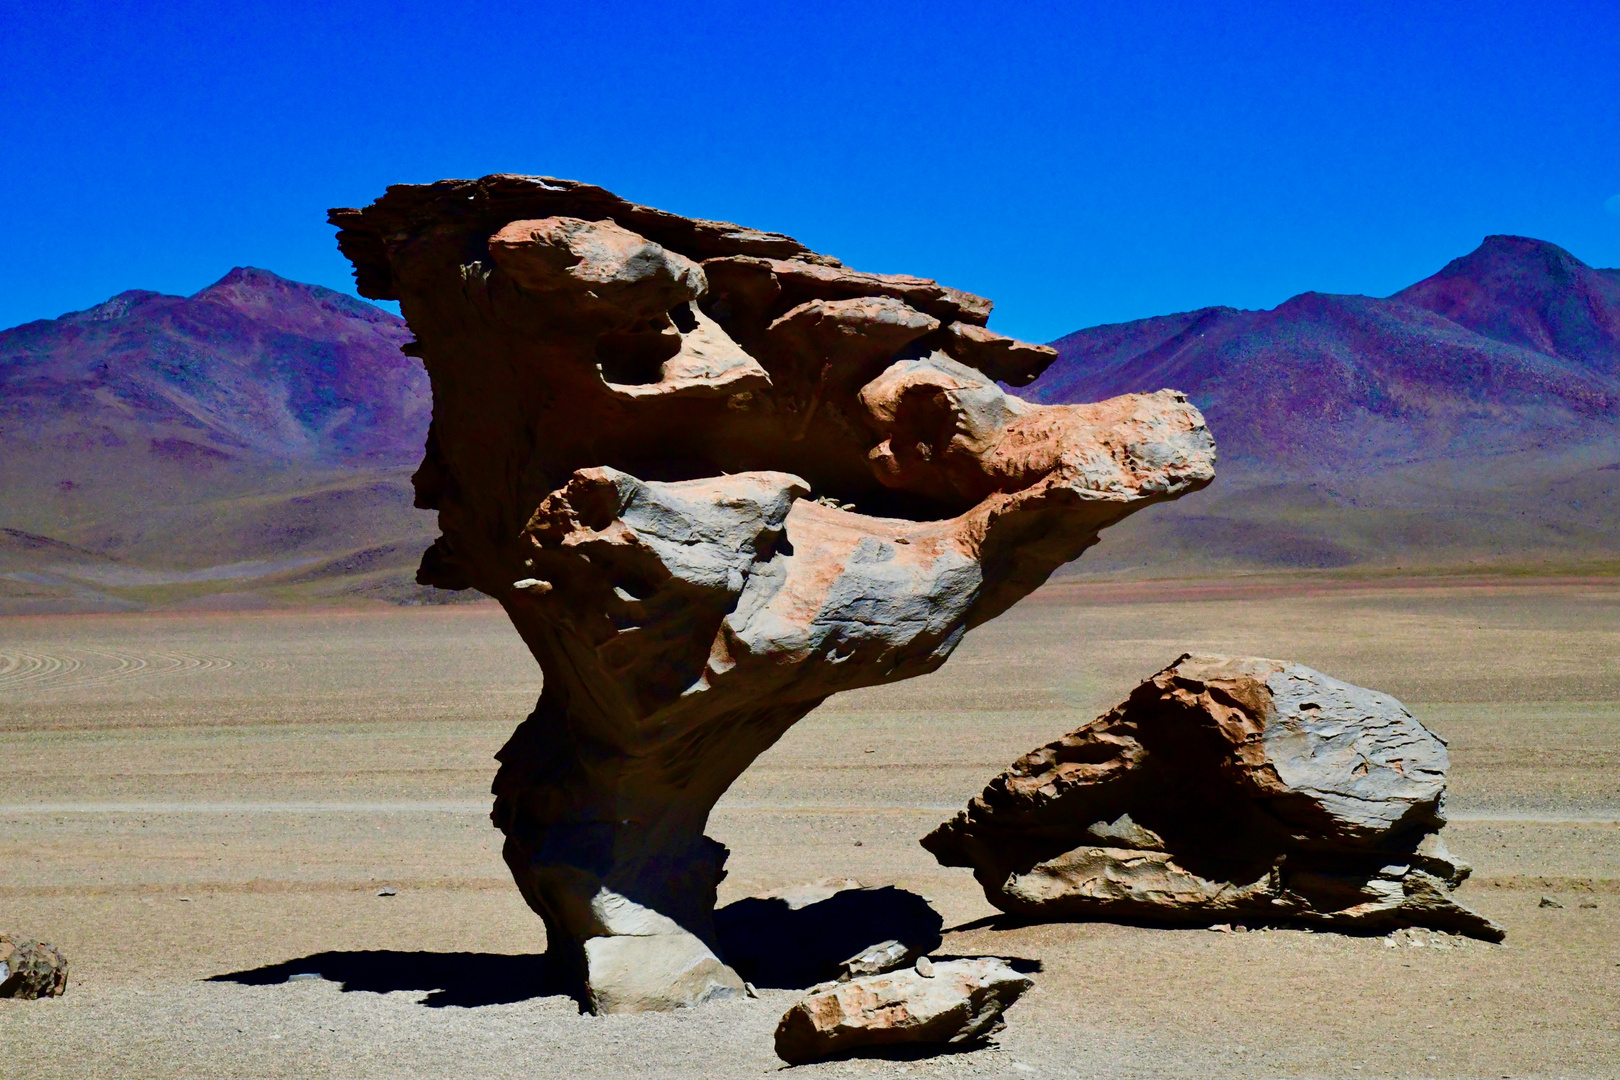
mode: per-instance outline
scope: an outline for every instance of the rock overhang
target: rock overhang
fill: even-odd
[[[748,763],[830,693],[927,673],[944,662],[967,629],[1007,609],[1126,514],[1203,487],[1213,478],[1214,444],[1199,412],[1174,390],[1065,407],[1024,403],[996,384],[1031,380],[1056,353],[989,331],[990,301],[920,277],[860,273],[781,234],[667,214],[574,181],[503,175],[391,189],[368,208],[331,213],[363,296],[398,300],[434,386],[434,417],[416,484],[418,505],[438,511],[443,535],[424,556],[419,581],[448,588],[476,587],[501,601],[546,675],[541,700],[501,753],[494,814],[518,885],[604,1010],[736,990],[715,952],[712,905],[726,850],[701,834],[710,807]],[[629,977],[638,957],[674,972],[664,994]],[[663,927],[637,946],[629,925]]]

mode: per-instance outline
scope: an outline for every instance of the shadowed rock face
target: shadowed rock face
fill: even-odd
[[[1446,895],[1468,876],[1469,867],[1449,854],[1440,839],[1448,758],[1445,744],[1391,697],[1325,676],[1297,664],[1266,659],[1183,656],[1098,720],[1018,760],[957,816],[921,841],[943,864],[972,867],[989,900],[1004,911],[1033,918],[1103,917],[1194,924],[1227,921],[1294,922],[1374,931],[1416,924],[1500,941],[1502,930]]]
[[[780,234],[673,216],[570,181],[502,175],[391,190],[368,209],[332,212],[363,295],[400,302],[434,386],[434,419],[416,485],[419,506],[438,510],[443,535],[424,556],[419,580],[447,589],[477,588],[500,600],[545,672],[542,698],[499,755],[494,814],[516,882],[602,1012],[673,1007],[742,991],[738,975],[717,956],[712,908],[726,850],[702,834],[711,805],[758,754],[831,693],[926,673],[941,665],[967,629],[1004,611],[1126,514],[1209,483],[1215,448],[1198,412],[1172,390],[1083,405],[1036,406],[1005,394],[994,381],[1029,382],[1055,354],[987,331],[989,301],[916,277],[859,273]]]

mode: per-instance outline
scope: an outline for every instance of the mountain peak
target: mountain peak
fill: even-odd
[[[0,452],[21,445],[95,445],[105,437],[120,445],[150,445],[154,456],[176,460],[172,447],[226,447],[232,455],[339,465],[407,462],[418,456],[428,405],[427,380],[419,362],[399,352],[410,336],[403,320],[350,296],[251,267],[238,267],[189,298],[142,290],[127,291],[85,311],[0,332]]]
[[[137,308],[155,299],[166,299],[165,295],[154,291],[135,289],[122,292],[95,306],[85,310],[66,314],[62,318],[67,320],[87,322],[116,320],[124,317]]]
[[[1599,373],[1613,374],[1620,356],[1620,284],[1615,277],[1593,270],[1563,248],[1545,241],[1512,235],[1491,235],[1472,252],[1450,262],[1436,274],[1391,297],[1428,310],[1494,340],[1571,360]]]
[[[284,278],[270,271],[259,268],[246,266],[239,266],[233,268],[214,284],[200,291],[198,295],[209,290],[228,286],[241,285],[260,287],[281,287],[302,285]]]
[[[325,287],[286,279],[270,271],[250,266],[239,266],[232,269],[219,280],[191,296],[189,301],[221,304],[256,321],[285,330],[303,329],[313,321],[325,324],[328,330],[336,330],[339,325],[357,319],[370,324],[404,328],[403,320],[369,303]]]

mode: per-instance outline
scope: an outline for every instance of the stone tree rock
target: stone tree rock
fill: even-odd
[[[944,865],[971,867],[991,903],[1010,913],[1033,918],[1102,917],[1189,924],[1240,921],[1313,924],[1373,931],[1413,925],[1501,940],[1501,928],[1447,896],[1470,872],[1440,841],[1448,757],[1445,742],[1422,726],[1395,698],[1337,680],[1294,663],[1263,659],[1184,655],[1099,719],[1025,756],[996,778],[962,812],[920,841]]]
[[[749,763],[830,693],[923,674],[941,665],[968,628],[1000,614],[1129,513],[1210,482],[1215,449],[1199,412],[1172,390],[1074,406],[1036,406],[1004,393],[995,380],[1028,383],[1056,354],[986,330],[990,301],[921,278],[858,272],[783,235],[667,214],[573,181],[502,175],[391,189],[368,208],[331,212],[363,296],[399,300],[433,384],[434,416],[416,483],[417,505],[438,511],[442,535],[423,558],[418,581],[447,589],[477,588],[500,601],[544,671],[540,702],[500,753],[493,814],[519,887],[600,1011],[666,1008],[742,991],[741,980],[717,955],[712,910],[726,849],[702,835],[711,806]]]

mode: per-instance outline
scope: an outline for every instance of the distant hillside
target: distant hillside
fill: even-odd
[[[408,478],[421,453],[431,409],[430,387],[419,362],[398,351],[411,335],[400,318],[338,292],[286,280],[264,270],[239,268],[189,298],[131,290],[89,310],[0,331],[0,610],[112,607],[193,600],[226,590],[281,588],[290,596],[359,589],[407,599],[418,594],[409,573],[433,531],[431,515],[414,509]]]
[[[1266,312],[1213,308],[1079,331],[1053,342],[1060,357],[1023,395],[1044,402],[1081,401],[1168,386],[1183,390],[1205,411],[1222,456],[1217,484],[1172,506],[1157,508],[1111,531],[1077,570],[1150,569],[1218,565],[1261,567],[1613,561],[1620,551],[1620,273],[1592,269],[1553,244],[1495,235],[1435,275],[1386,299],[1306,293]]]
[[[1551,243],[1499,235],[1431,277],[1386,299],[1305,293],[1268,312],[1213,308],[1079,331],[1055,342],[1060,359],[1021,395],[1044,402],[1083,401],[1170,386],[1186,391],[1205,412],[1220,447],[1219,479],[1208,489],[1112,528],[1070,572],[1172,574],[1323,567],[1620,566],[1620,272],[1591,269]],[[132,290],[90,309],[0,332],[0,613],[372,598],[407,603],[469,598],[414,585],[414,566],[436,531],[432,515],[413,508],[409,476],[420,456],[432,405],[422,365],[399,350],[411,337],[402,319],[343,294],[242,267],[189,298]]]

